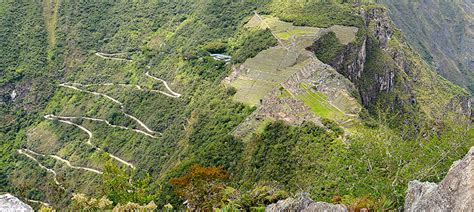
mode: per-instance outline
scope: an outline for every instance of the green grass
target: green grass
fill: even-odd
[[[311,109],[314,113],[321,117],[333,119],[344,115],[340,110],[330,104],[326,95],[320,92],[314,91],[310,89],[308,85],[304,83],[300,85],[305,91],[306,89],[306,93],[298,95],[297,94],[297,98],[305,102]]]
[[[356,27],[349,27],[338,25],[334,25],[329,28],[330,31],[335,33],[335,34],[337,38],[341,44],[346,45],[355,41],[358,30],[358,28]]]
[[[58,18],[58,14],[60,2],[57,0],[53,1],[44,1],[43,4],[43,18],[44,18],[48,36],[48,43],[50,48],[54,48],[56,44],[56,29]]]
[[[295,26],[291,23],[282,21],[275,17],[268,15],[263,16],[264,20],[279,39],[288,40],[291,36],[295,35],[300,36],[304,36],[315,35],[321,29],[314,27]],[[259,27],[265,27],[267,26],[261,23]]]
[[[238,78],[230,84],[238,90],[234,96],[234,100],[250,105],[255,105],[269,92],[274,88],[274,85],[269,83],[254,81],[256,80],[251,80],[242,79]]]
[[[271,12],[283,21],[293,22],[299,26],[309,26],[325,28],[335,25],[355,26],[360,27],[364,24],[362,17],[355,14],[351,5],[331,4],[314,1],[304,1],[298,2],[283,0],[277,0],[272,2],[269,8]]]
[[[280,39],[287,40],[292,36],[294,35],[299,36],[308,36],[315,35],[319,30],[318,28],[304,27],[295,27],[291,29],[289,29],[286,31],[281,32],[277,32],[276,34]]]
[[[340,42],[336,35],[336,33],[332,31],[322,36],[315,44],[313,48],[314,48],[315,55],[316,55],[318,59],[325,63],[330,63],[344,48],[344,47]]]

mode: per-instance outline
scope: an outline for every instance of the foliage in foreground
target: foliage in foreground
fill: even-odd
[[[192,165],[189,169],[185,175],[180,177],[171,179],[171,183],[175,188],[175,192],[181,197],[187,201],[188,207],[192,208],[196,208],[209,209],[214,208],[218,206],[220,202],[219,201],[222,197],[223,193],[222,192],[225,188],[221,181],[228,178],[228,173],[221,168],[223,167],[204,167],[197,165]]]

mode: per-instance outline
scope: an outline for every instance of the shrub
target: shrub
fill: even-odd
[[[233,51],[235,52],[233,55],[235,63],[243,63],[246,59],[251,58],[255,56],[260,52],[272,46],[276,46],[278,43],[271,33],[269,29],[263,30],[257,30],[245,32],[236,50]]]
[[[203,167],[200,165],[192,165],[185,175],[169,180],[175,189],[176,194],[186,200],[190,208],[197,209],[210,209],[218,207],[223,195],[221,191],[225,189],[225,187],[222,181],[228,178],[229,174],[221,167]]]
[[[334,32],[329,32],[325,34],[317,41],[316,41],[314,45],[308,48],[308,50],[314,51],[318,59],[325,63],[330,63],[344,48],[344,47],[339,41]]]

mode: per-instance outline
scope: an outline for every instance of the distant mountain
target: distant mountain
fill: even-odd
[[[409,0],[381,0],[390,10],[391,17],[399,28],[404,32],[411,45],[415,47],[429,63],[435,67],[438,73],[453,82],[474,92],[474,2],[471,0],[419,0],[415,1]]]

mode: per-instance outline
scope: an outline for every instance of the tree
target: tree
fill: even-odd
[[[135,178],[133,172],[131,175],[127,174],[126,170],[117,166],[110,161],[105,164],[103,178],[103,193],[111,200],[116,204],[120,203],[123,204],[130,202],[141,204],[146,204],[153,200],[155,196],[150,194],[151,192],[149,188],[151,181],[151,177],[149,174],[145,174],[145,176],[136,176]]]
[[[174,188],[177,195],[185,199],[191,209],[210,209],[218,207],[222,198],[222,190],[226,188],[222,181],[228,178],[229,174],[221,167],[203,167],[200,165],[193,165],[188,170],[186,174],[180,177],[174,178],[170,181]]]

